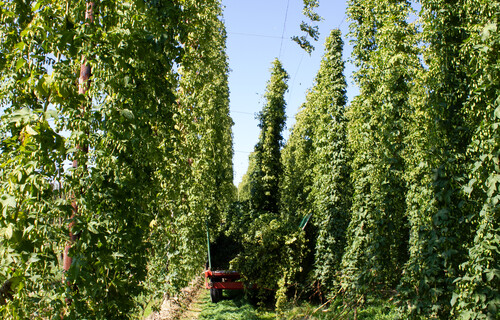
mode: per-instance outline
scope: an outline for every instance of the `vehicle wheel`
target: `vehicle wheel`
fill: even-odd
[[[220,301],[222,296],[222,289],[218,289],[212,288],[210,290],[210,295],[212,303],[216,303]]]
[[[219,301],[222,300],[223,296],[223,290],[221,289],[216,289],[217,291],[218,299]]]

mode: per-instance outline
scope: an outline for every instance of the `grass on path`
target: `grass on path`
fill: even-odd
[[[199,320],[272,320],[276,319],[274,312],[260,310],[253,306],[245,297],[243,291],[224,291],[224,295],[223,300],[217,303],[211,303],[209,292],[207,289],[204,294],[200,296],[200,305],[202,305],[202,310],[198,317]]]
[[[244,292],[240,291],[223,291],[224,299],[217,303],[212,303],[210,299],[210,295],[208,290],[202,289],[188,309],[181,317],[181,320],[273,320],[279,319],[284,320],[329,320],[333,319],[352,320],[391,320],[398,319],[397,310],[395,305],[391,300],[379,299],[369,299],[360,307],[356,310],[340,298],[336,299],[329,304],[323,307],[303,301],[297,305],[290,305],[278,318],[274,310],[258,308],[246,298]]]

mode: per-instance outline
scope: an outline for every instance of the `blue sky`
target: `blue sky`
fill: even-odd
[[[307,90],[313,86],[314,78],[318,70],[324,49],[323,44],[331,29],[340,27],[344,40],[344,60],[350,59],[351,47],[346,37],[349,23],[345,14],[346,4],[344,0],[320,0],[320,6],[316,11],[325,19],[319,23],[320,40],[313,45],[317,48],[310,56],[289,38],[294,35],[302,35],[299,28],[301,21],[306,19],[302,14],[303,4],[302,0],[223,0],[224,10],[224,19],[228,35],[227,42],[227,51],[231,70],[229,78],[231,115],[234,122],[233,131],[234,155],[233,160],[235,185],[239,184],[248,167],[248,157],[257,142],[259,133],[258,122],[254,115],[261,110],[264,102],[263,96],[270,74],[269,70],[275,57],[279,58],[290,76],[288,81],[289,89],[285,96],[287,104],[287,126],[283,136],[288,139],[289,131],[293,126],[295,114],[305,99]],[[357,93],[351,76],[353,69],[352,65],[347,63],[345,74],[347,78],[349,102]]]

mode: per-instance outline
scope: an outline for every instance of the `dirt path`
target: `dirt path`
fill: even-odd
[[[189,286],[181,290],[179,296],[164,300],[160,308],[160,312],[154,312],[144,320],[186,320],[197,319],[199,314],[201,311],[201,307],[204,302],[204,295],[207,295],[208,291],[204,289],[203,279],[199,278],[191,282]]]
[[[245,298],[244,292],[238,291],[231,291],[225,292],[221,301],[217,303],[211,303],[209,291],[204,288],[203,278],[193,281],[190,286],[182,290],[182,293],[177,297],[170,299],[164,301],[159,312],[155,312],[144,320],[196,320],[200,319],[207,320],[275,320],[276,316],[274,312],[269,310],[259,310]]]
[[[194,320],[198,319],[203,307],[203,305],[207,303],[207,300],[209,296],[209,291],[203,288],[201,288],[193,297],[190,303],[182,314],[180,315],[179,320]]]

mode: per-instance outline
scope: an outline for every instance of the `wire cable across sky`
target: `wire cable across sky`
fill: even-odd
[[[285,12],[285,18],[284,20],[282,33],[280,46],[279,55],[278,54],[279,59],[281,58],[281,54],[282,50],[283,42],[286,26],[287,19],[288,15],[288,12],[290,0],[287,0],[287,4]]]

